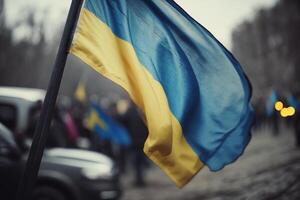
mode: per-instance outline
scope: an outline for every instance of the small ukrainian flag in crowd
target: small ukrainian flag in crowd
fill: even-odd
[[[220,170],[226,165],[236,160],[243,152],[250,139],[250,129],[252,124],[253,112],[249,103],[251,96],[251,86],[240,65],[230,52],[208,31],[191,17],[172,0],[86,0],[82,9],[77,29],[70,52],[81,59],[99,73],[123,87],[139,108],[143,111],[149,132],[149,134],[144,146],[144,152],[180,187],[184,186],[203,166],[207,166],[213,171]]]
[[[84,83],[80,81],[78,84],[74,94],[75,99],[78,100],[78,101],[83,103],[86,102],[87,98],[86,90],[85,87]]]
[[[277,92],[274,90],[272,90],[270,95],[267,100],[266,105],[266,115],[269,117],[273,115],[274,115],[274,106],[276,102],[277,102],[279,98]]]
[[[92,102],[91,105],[91,109],[89,114],[85,121],[85,125],[89,130],[93,131],[98,134],[100,138],[104,140],[108,140],[116,144],[118,144],[122,146],[127,147],[131,145],[131,139],[126,129],[121,125],[104,112],[96,103]]]

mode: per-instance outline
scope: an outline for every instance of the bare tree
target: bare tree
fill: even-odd
[[[299,90],[300,80],[299,81],[300,71],[300,59],[298,55],[300,54],[300,42],[299,38],[300,32],[300,1],[296,0],[287,0],[283,1],[280,1],[273,7],[269,9],[264,9],[257,12],[256,16],[253,20],[244,22],[237,27],[232,34],[233,46],[233,51],[245,68],[253,85],[254,91],[254,99],[266,96],[272,89],[276,90],[282,94],[286,95],[291,92],[295,92]]]

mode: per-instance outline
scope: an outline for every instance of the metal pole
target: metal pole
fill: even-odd
[[[19,184],[17,195],[17,200],[29,199],[31,193],[36,181],[45,145],[48,135],[48,131],[53,114],[58,93],[65,66],[66,61],[69,49],[72,41],[73,35],[76,25],[77,20],[79,16],[80,11],[83,0],[72,0],[71,6],[68,15],[64,30],[59,47],[51,77],[42,109],[41,114],[36,127],[29,155],[23,176]]]

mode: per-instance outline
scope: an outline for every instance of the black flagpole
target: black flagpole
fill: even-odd
[[[72,40],[77,21],[83,1],[84,0],[72,0],[71,6],[68,15],[64,30],[59,47],[56,58],[50,81],[48,87],[46,95],[41,112],[39,120],[36,127],[29,155],[23,176],[20,181],[18,190],[17,195],[17,200],[29,199],[31,193],[36,181],[38,172],[43,154],[44,149],[45,145],[48,135],[48,131],[53,114],[58,93],[65,66],[66,61],[68,53]]]

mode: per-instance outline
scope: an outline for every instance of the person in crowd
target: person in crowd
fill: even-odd
[[[295,104],[292,106],[294,106],[296,111],[294,117],[293,124],[294,128],[295,142],[296,145],[299,149],[300,147],[300,105],[299,107],[300,103],[300,92],[298,92],[293,95],[294,97]]]
[[[145,168],[147,165],[147,160],[143,151],[143,147],[146,139],[148,131],[141,117],[141,114],[132,102],[130,102],[127,110],[122,116],[119,120],[124,126],[128,131],[131,137],[132,141],[132,146],[131,144],[130,152],[133,158],[133,162],[135,177],[134,184],[138,187],[142,187],[146,185],[145,178]]]
[[[53,147],[68,147],[70,146],[70,142],[67,131],[66,130],[66,125],[63,120],[61,110],[57,107],[56,107],[53,114],[53,118],[50,125],[48,138],[47,141],[46,146],[50,148]],[[37,102],[35,106],[33,106],[30,112],[29,117],[27,129],[25,132],[24,136],[28,138],[33,138],[36,126],[39,119],[40,114],[42,106],[42,102]],[[26,138],[23,138],[23,143],[25,139]]]

